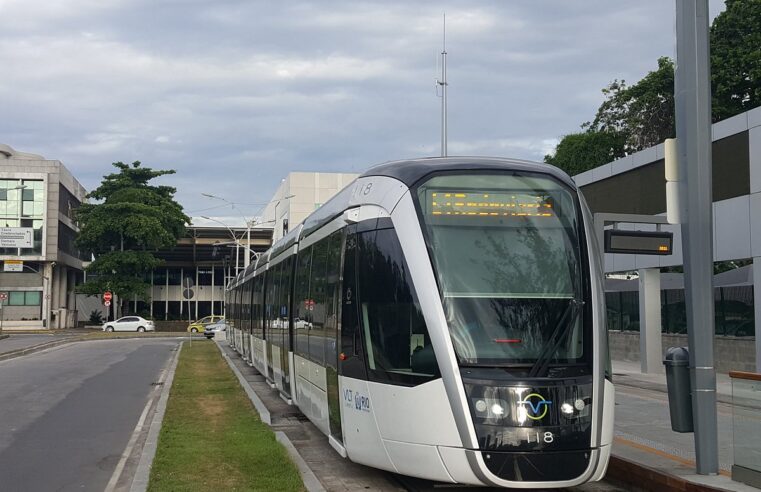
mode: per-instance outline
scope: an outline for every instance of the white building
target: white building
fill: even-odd
[[[290,227],[302,221],[312,212],[359,176],[359,174],[347,173],[291,172],[284,178],[263,213],[263,225],[270,225],[274,226],[273,243],[287,233]]]

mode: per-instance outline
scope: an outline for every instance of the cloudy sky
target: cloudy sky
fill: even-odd
[[[655,67],[658,56],[674,56],[674,1],[664,0],[614,1],[610,0],[376,1],[94,0],[0,0],[0,143],[62,161],[88,190],[95,187],[111,162],[140,160],[149,167],[177,169],[177,174],[161,180],[178,188],[177,197],[191,215],[230,215],[222,209],[204,210],[217,204],[200,193],[222,194],[252,216],[272,195],[281,178],[290,171],[328,171],[359,172],[387,160],[440,154],[440,101],[435,94],[437,56],[441,49],[442,13],[446,10],[449,95],[449,155],[494,155],[541,160],[563,134],[578,131],[580,123],[591,119],[602,98],[600,90],[615,78],[635,82]],[[712,18],[723,8],[722,0],[710,0]]]

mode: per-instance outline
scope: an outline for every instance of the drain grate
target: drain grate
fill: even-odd
[[[152,381],[151,386],[163,386],[164,384],[164,382],[153,382]]]

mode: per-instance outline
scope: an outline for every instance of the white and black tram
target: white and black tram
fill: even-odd
[[[543,164],[495,158],[432,158],[388,163],[369,170],[307,218],[234,280],[226,294],[233,346],[324,433],[337,452],[355,462],[401,474],[444,482],[524,488],[567,487],[604,477],[612,443],[614,396],[609,364],[600,261],[590,213],[573,181],[558,169]]]

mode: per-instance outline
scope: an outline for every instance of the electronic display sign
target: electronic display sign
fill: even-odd
[[[497,191],[499,192],[470,190],[466,192],[460,192],[448,190],[426,190],[426,210],[429,215],[436,216],[467,216],[490,217],[551,217],[555,216],[553,200],[550,196],[540,196],[523,192]]]
[[[669,232],[655,231],[632,231],[614,230],[606,230],[604,238],[605,253],[641,254],[646,255],[668,255],[672,254],[673,246],[673,233]]]

